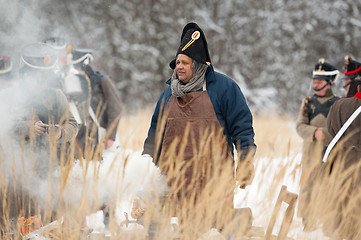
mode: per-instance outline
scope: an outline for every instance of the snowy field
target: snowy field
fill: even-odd
[[[103,151],[103,162],[90,161],[86,163],[78,161],[71,167],[64,190],[60,194],[53,191],[56,199],[62,198],[65,203],[74,205],[72,209],[83,207],[87,212],[86,225],[96,232],[102,232],[106,231],[103,221],[103,212],[91,206],[100,206],[104,203],[108,204],[116,199],[116,221],[119,226],[125,219],[125,212],[130,215],[133,199],[147,190],[156,190],[161,192],[167,189],[163,178],[149,156],[145,156],[141,154],[144,140],[146,136],[151,112],[144,111],[137,115],[124,117],[120,122],[118,130],[119,139],[112,149]],[[296,133],[294,121],[286,117],[271,115],[267,116],[255,116],[254,127],[256,133],[255,140],[257,147],[257,152],[255,158],[255,174],[252,184],[243,189],[235,189],[234,204],[235,208],[251,208],[253,215],[253,226],[266,232],[276,201],[282,185],[287,186],[287,190],[292,193],[299,194],[299,185],[301,169],[300,163],[301,161],[302,141]],[[288,236],[293,239],[327,239],[320,229],[310,233],[303,232],[302,220],[297,217],[297,205],[296,211]],[[288,205],[283,203],[273,231],[273,235],[278,235],[284,213]],[[45,180],[43,190],[47,188],[49,180]],[[56,173],[53,177],[63,176]],[[43,192],[38,189],[39,195]]]
[[[294,130],[294,124],[292,121],[285,124],[284,122],[280,123],[283,129],[287,128],[292,134],[285,143],[287,145],[288,152],[279,154],[281,150],[276,151],[272,145],[271,150],[267,149],[262,146],[264,139],[258,142],[258,151],[255,158],[256,173],[252,184],[244,189],[235,189],[234,204],[236,208],[247,207],[251,208],[254,217],[253,226],[262,227],[265,233],[275,204],[282,185],[287,186],[287,191],[298,194],[299,190],[301,151],[300,140]],[[109,189],[113,188],[114,182],[110,180],[107,174],[110,167],[124,171],[122,183],[122,190],[124,193],[119,202],[117,209],[118,223],[124,220],[124,212],[130,213],[131,209],[131,200],[137,193],[142,191],[150,179],[158,172],[156,167],[152,163],[150,157],[141,156],[141,150],[136,151],[134,150],[113,149],[113,151],[108,151],[104,152],[104,160],[100,168],[100,175],[103,180],[102,189],[109,184]],[[297,205],[296,210],[288,236],[293,239],[327,239],[320,229],[310,233],[303,232],[303,227],[301,218],[297,217]],[[88,218],[89,226],[94,227],[98,224],[99,231],[102,231],[102,214],[99,212]],[[283,203],[272,234],[277,235],[281,224],[284,213],[288,205]],[[276,145],[278,141],[284,141],[279,139],[266,139]],[[127,160],[126,169],[122,168],[125,157]],[[268,135],[267,131],[259,134],[261,139],[263,134]],[[257,119],[255,125],[257,137]]]

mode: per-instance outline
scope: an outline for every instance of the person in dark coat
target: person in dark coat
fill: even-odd
[[[174,60],[170,62],[170,67],[175,70],[167,83],[169,85],[159,98],[153,115],[147,137],[144,143],[143,154],[148,154],[153,157],[153,161],[167,177],[167,181],[172,193],[181,202],[191,198],[194,202],[201,201],[202,192],[212,178],[225,173],[229,177],[233,177],[233,147],[235,146],[238,152],[237,167],[237,179],[243,188],[252,181],[253,169],[252,158],[256,148],[254,141],[254,132],[252,124],[252,115],[240,88],[235,81],[225,75],[215,71],[212,65],[205,36],[201,28],[195,23],[189,23],[184,27],[181,37],[181,41]],[[222,202],[220,208],[226,211],[227,207],[232,207],[233,193],[234,186],[231,180],[225,177],[223,184],[229,180],[229,184],[224,189],[224,199],[231,203],[223,208]],[[219,186],[223,182],[218,182]]]
[[[114,144],[118,128],[118,125],[122,109],[122,104],[114,82],[110,77],[93,70],[90,64],[93,59],[92,50],[90,49],[82,49],[78,48],[72,50],[73,63],[75,68],[83,71],[90,81],[91,93],[90,107],[86,117],[87,121],[87,128],[84,124],[77,137],[84,147],[85,145],[86,133],[90,137],[89,140],[88,146],[95,146],[98,142],[100,126],[101,127],[106,129],[104,144],[104,149],[110,149]]]

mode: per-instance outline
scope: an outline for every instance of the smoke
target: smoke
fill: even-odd
[[[72,28],[82,26],[81,18],[74,22],[63,19],[55,19],[59,16],[67,16],[61,12],[67,9],[59,7],[54,15],[44,11],[54,9],[50,0],[23,1],[19,0],[12,1],[0,0],[0,19],[2,23],[0,29],[0,54],[6,54],[12,57],[13,71],[12,87],[0,90],[0,111],[3,117],[0,118],[0,147],[1,161],[0,168],[1,180],[0,190],[16,188],[35,198],[40,207],[44,208],[50,204],[54,207],[58,206],[61,201],[75,208],[81,206],[86,198],[88,208],[119,199],[129,199],[138,194],[146,195],[146,192],[156,192],[160,194],[167,190],[165,182],[150,158],[144,157],[138,152],[133,153],[125,150],[119,150],[117,156],[111,154],[104,157],[103,164],[93,161],[87,164],[80,161],[70,164],[71,169],[68,173],[57,165],[56,159],[50,154],[48,146],[36,147],[31,145],[30,141],[22,141],[21,135],[17,130],[17,126],[30,116],[29,104],[37,98],[39,93],[30,92],[28,86],[25,86],[18,73],[21,66],[20,57],[22,48],[29,43],[42,42],[47,38],[55,36],[63,37],[75,46],[80,42],[85,41],[78,36],[72,35],[78,32]],[[84,38],[91,38],[93,33],[103,36],[103,34],[88,32]],[[31,81],[39,81],[39,79],[32,79]],[[88,46],[78,45],[82,47]]]

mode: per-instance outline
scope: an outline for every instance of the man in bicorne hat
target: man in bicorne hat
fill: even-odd
[[[170,62],[170,67],[174,70],[171,78],[167,81],[168,87],[161,95],[154,111],[147,137],[145,141],[143,154],[148,154],[152,156],[154,162],[167,177],[167,182],[172,192],[180,202],[190,201],[190,205],[197,203],[201,203],[204,191],[213,180],[212,189],[216,192],[223,186],[223,197],[217,209],[211,209],[216,216],[218,210],[226,211],[232,206],[234,184],[232,184],[234,174],[233,145],[238,151],[237,179],[242,188],[252,182],[253,166],[252,157],[255,152],[254,133],[252,123],[252,114],[240,89],[236,82],[224,75],[215,71],[212,66],[206,39],[202,29],[195,23],[189,23],[184,27],[181,37],[181,41],[174,60]]]

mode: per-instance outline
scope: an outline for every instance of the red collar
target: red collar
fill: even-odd
[[[361,99],[361,92],[357,92],[354,96],[356,98]]]

